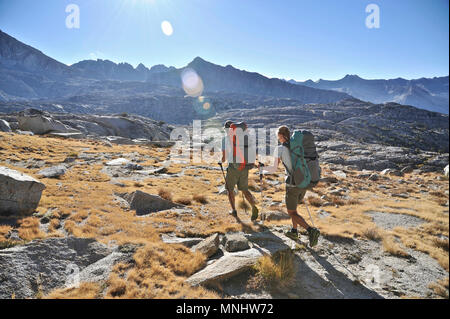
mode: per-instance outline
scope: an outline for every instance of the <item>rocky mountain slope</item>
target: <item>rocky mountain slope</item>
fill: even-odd
[[[267,127],[274,128],[284,124],[294,128],[313,130],[319,139],[323,136],[336,138],[345,141],[351,141],[407,147],[412,150],[418,149],[448,153],[449,130],[448,115],[430,112],[409,106],[398,105],[394,103],[380,104],[374,104],[352,99],[332,104],[317,104],[271,108],[243,109],[233,109],[225,111],[210,120],[222,121],[229,119],[248,122],[251,127]]]
[[[77,115],[64,113],[54,114],[34,109],[25,109],[27,110],[2,116],[4,125],[2,131],[8,132],[15,131],[22,134],[39,135],[49,134],[55,136],[80,139],[83,138],[92,138],[112,142],[118,144],[163,144],[169,141],[170,133],[173,128],[163,122],[158,122],[145,117],[125,114],[108,115]]]
[[[40,51],[19,41],[0,30],[0,63],[3,68],[20,71],[36,73],[51,78],[59,77],[71,75],[71,71],[70,67],[47,56]]]
[[[293,128],[313,130],[318,139],[333,137],[343,141],[376,144],[407,148],[411,151],[422,150],[444,153],[448,153],[449,130],[448,115],[430,112],[412,107],[393,103],[383,104],[374,104],[354,99],[349,99],[331,104],[315,104],[299,105],[297,101],[287,99],[265,98],[235,94],[218,93],[203,97],[202,103],[198,98],[187,97],[179,90],[168,87],[163,91],[158,88],[153,95],[145,94],[122,99],[93,94],[89,96],[89,104],[80,104],[76,98],[58,103],[36,103],[30,102],[0,103],[0,118],[8,122],[11,127],[17,128],[17,115],[20,110],[31,107],[49,111],[57,119],[77,130],[77,121],[91,121],[96,116],[88,116],[92,113],[99,113],[106,117],[112,114],[122,114],[123,109],[127,110],[126,116],[139,118],[130,114],[140,114],[161,121],[189,125],[193,119],[205,119],[204,125],[221,126],[226,119],[245,121],[252,127],[276,128],[280,125],[287,125]],[[112,82],[111,94],[121,89]],[[143,84],[142,90],[153,88],[149,85]],[[209,103],[210,107],[206,110],[203,103]],[[121,94],[126,95],[126,88],[122,88]],[[79,129],[90,135],[85,129]],[[84,114],[86,115],[73,115],[73,113]]]
[[[332,90],[345,93],[362,100],[377,103],[393,102],[406,105],[412,105],[422,109],[448,114],[449,112],[449,76],[408,80],[400,78],[386,80],[382,79],[376,80],[369,80],[361,78],[356,75],[347,75],[343,78],[335,81],[325,80],[321,79],[315,82],[310,80],[302,82],[298,82],[294,80],[289,80],[288,83],[298,84],[314,88]]]

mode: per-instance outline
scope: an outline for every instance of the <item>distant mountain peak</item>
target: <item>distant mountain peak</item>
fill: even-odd
[[[143,63],[139,63],[137,67],[136,66],[136,70],[148,70],[148,69]]]
[[[126,62],[119,62],[118,65],[123,65],[130,66],[132,65]]]
[[[355,74],[348,74],[342,79],[345,80],[362,80],[362,78]]]
[[[208,62],[199,56],[198,56],[196,57],[191,61],[193,62],[197,62],[195,63],[202,62]]]
[[[96,63],[109,64],[113,65],[111,64],[117,65],[116,63],[110,60],[106,59],[101,59],[97,58],[96,60],[84,60],[77,62],[80,63],[84,63],[82,62],[91,63]]]
[[[169,70],[171,68],[169,68],[163,64],[159,64],[155,65],[150,68],[150,72],[154,73],[165,72]]]
[[[216,66],[216,65],[210,62],[205,60],[202,58],[198,56],[197,55],[187,66],[187,67],[191,67],[196,68],[194,67],[209,66]]]

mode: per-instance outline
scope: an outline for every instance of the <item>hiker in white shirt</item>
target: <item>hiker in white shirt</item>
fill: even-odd
[[[317,240],[320,235],[320,231],[316,228],[309,225],[302,216],[297,213],[297,205],[302,202],[307,190],[306,188],[300,188],[292,184],[291,172],[293,171],[291,160],[291,156],[289,148],[290,136],[289,128],[285,126],[281,126],[278,130],[278,139],[281,145],[276,148],[274,155],[273,166],[265,167],[263,173],[272,174],[276,172],[281,161],[285,167],[286,173],[286,191],[285,200],[288,214],[291,217],[293,226],[291,230],[286,233],[288,237],[295,240],[298,239],[298,233],[297,229],[298,225],[306,229],[308,233],[311,247],[317,244]]]

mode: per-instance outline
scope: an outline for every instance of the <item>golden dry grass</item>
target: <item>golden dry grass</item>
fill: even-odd
[[[429,288],[433,290],[437,295],[442,297],[443,298],[448,299],[449,297],[449,277],[447,277],[429,285]]]
[[[315,207],[321,207],[324,203],[324,202],[321,198],[317,197],[310,197],[306,200],[308,200],[308,203]]]
[[[261,277],[264,284],[270,287],[276,286],[277,289],[283,289],[291,284],[295,274],[294,255],[289,249],[288,251],[284,251],[273,256],[268,256],[268,255],[261,257],[253,267],[257,271],[257,276]]]
[[[357,199],[353,199],[355,198],[351,199],[350,199],[345,202],[346,205],[356,205],[361,204],[361,201]]]
[[[169,190],[162,188],[158,190],[158,194],[160,197],[169,201],[172,201],[172,194]]]
[[[6,236],[10,231],[10,230],[14,229],[9,225],[0,225],[0,242],[6,240]]]
[[[128,273],[125,265],[116,265],[113,273],[108,280],[108,289],[106,293],[106,298],[213,298],[217,298],[218,295],[201,287],[193,288],[184,283],[184,276],[189,276],[204,266],[205,262],[205,257],[199,253],[193,253],[187,248],[181,245],[170,245],[158,243],[150,243],[135,253],[134,259],[136,264]]]
[[[42,238],[46,236],[45,235],[40,229],[40,223],[38,218],[32,217],[26,217],[28,218],[23,218],[20,222],[20,226],[18,230],[19,237],[25,240],[30,240],[38,238]]]
[[[385,237],[382,242],[384,250],[388,253],[394,256],[401,257],[405,257],[403,258],[409,257],[409,254],[402,249],[401,248],[395,241],[392,237]]]
[[[336,196],[331,196],[330,199],[331,203],[335,205],[342,206],[346,204],[345,200],[342,199]]]
[[[188,206],[189,205],[191,205],[192,201],[190,198],[184,197],[183,197],[176,199],[175,202],[180,204]]]
[[[434,245],[438,248],[440,248],[448,252],[449,250],[449,240],[447,239],[435,238],[434,241]]]
[[[446,206],[446,205],[448,202],[448,198],[437,198],[435,201],[441,206]]]
[[[204,195],[195,194],[194,196],[193,194],[193,200],[201,204],[207,204],[208,202],[207,197]]]
[[[440,191],[432,191],[428,193],[430,194],[430,195],[442,198],[447,198],[448,200],[448,197],[444,192]]]
[[[374,227],[370,228],[367,228],[367,229],[363,231],[363,236],[368,239],[371,240],[376,241],[380,241],[384,238],[383,237],[378,228]]]
[[[95,283],[81,283],[79,287],[75,288],[76,287],[70,288],[58,289],[53,291],[49,294],[44,297],[46,299],[93,299],[102,297],[99,293],[100,291],[100,286]]]

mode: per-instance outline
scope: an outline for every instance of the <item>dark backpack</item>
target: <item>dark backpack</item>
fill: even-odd
[[[311,177],[310,187],[315,187],[320,180],[321,176],[321,170],[319,162],[319,156],[316,149],[315,139],[312,133],[308,131],[303,131],[302,133],[304,136],[303,141],[305,157],[308,167],[310,171]]]

